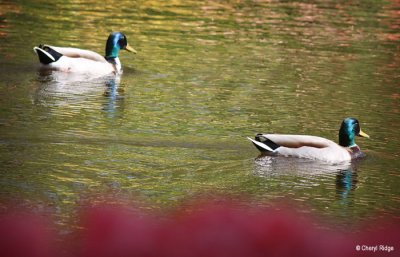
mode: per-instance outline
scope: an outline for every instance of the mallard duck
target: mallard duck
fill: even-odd
[[[109,35],[105,49],[106,53],[104,57],[99,54],[92,51],[75,48],[58,47],[46,45],[41,45],[33,48],[39,59],[42,68],[47,69],[68,72],[74,72],[104,75],[111,73],[119,73],[121,70],[121,64],[118,55],[121,49],[136,53],[136,51],[128,45],[126,36],[119,32],[114,32]]]
[[[359,146],[356,145],[354,140],[356,135],[357,136],[369,138],[367,134],[361,131],[358,120],[352,118],[345,118],[342,123],[339,132],[339,145],[330,140],[321,137],[306,135],[293,135],[271,134],[256,134],[255,140],[248,138],[263,154],[279,156],[289,156],[301,158],[306,158],[324,161],[331,163],[337,163],[351,160],[363,156]]]

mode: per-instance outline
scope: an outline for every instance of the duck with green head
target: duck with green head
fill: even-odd
[[[118,57],[120,50],[126,50],[130,52],[136,53],[136,51],[128,45],[126,36],[120,32],[114,32],[109,35],[106,44],[106,55],[104,57],[97,53],[92,51],[76,48],[58,47],[46,45],[40,45],[34,48],[35,53],[38,55],[42,70],[43,69],[47,69],[68,72],[75,72],[102,75],[106,75],[110,73],[120,73],[122,68],[121,63]]]
[[[261,153],[274,156],[289,156],[301,158],[305,158],[319,160],[331,163],[338,163],[352,160],[363,156],[363,155],[359,147],[355,142],[355,137],[357,136],[369,138],[369,136],[362,131],[361,131],[359,123],[355,118],[345,118],[342,123],[339,132],[339,145],[330,140],[321,137],[305,135],[294,135],[272,134],[256,134],[255,140],[249,138]]]

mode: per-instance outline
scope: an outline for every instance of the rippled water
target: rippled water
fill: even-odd
[[[1,2],[0,15],[0,143],[1,197],[3,205],[16,199],[22,203],[55,210],[60,218],[68,217],[84,197],[112,192],[129,199],[139,199],[156,208],[177,205],[180,200],[193,196],[217,193],[248,197],[257,204],[270,204],[276,199],[293,200],[304,211],[333,220],[344,227],[363,221],[375,221],[383,215],[399,219],[400,196],[399,141],[399,7],[396,1],[362,1],[352,4],[340,1],[289,2],[284,1],[126,1],[104,2],[55,0],[50,2],[25,1]],[[358,117],[362,129],[372,137],[356,141],[368,156],[355,165],[337,166],[287,158],[257,158],[258,152],[246,138],[258,132],[318,135],[337,141],[339,125],[344,117]],[[106,38],[111,31],[123,31],[127,36],[129,44],[139,51],[137,56],[123,51],[120,56],[124,71],[120,77],[92,78],[63,73],[42,74],[32,47],[41,43],[90,49],[103,54]]]

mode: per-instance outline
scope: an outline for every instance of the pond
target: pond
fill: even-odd
[[[59,224],[65,224],[84,199],[93,195],[115,194],[122,198],[141,201],[156,209],[177,206],[183,200],[201,196],[211,197],[215,194],[245,197],[254,205],[272,205],[276,201],[287,200],[305,212],[334,221],[335,226],[345,229],[364,222],[374,222],[385,216],[399,220],[400,198],[399,112],[400,74],[400,14],[398,1],[228,1],[78,1],[74,0],[32,1],[17,0],[0,2],[0,191],[2,208],[11,202],[55,211]],[[366,154],[365,158],[351,165],[330,165],[313,161],[289,158],[258,158],[259,152],[246,138],[258,133],[300,134],[321,136],[337,142],[340,124],[345,117],[357,118],[370,139],[358,138],[357,143]],[[103,55],[107,36],[114,31],[122,31],[127,37],[129,44],[137,50],[136,55],[122,50],[120,57],[124,71],[121,75],[98,78],[89,78],[66,73],[43,74],[32,48],[42,43],[90,49]]]

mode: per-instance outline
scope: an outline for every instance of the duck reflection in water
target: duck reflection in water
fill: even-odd
[[[353,160],[347,169],[343,169],[339,170],[336,176],[336,196],[338,201],[339,207],[343,212],[340,214],[343,216],[348,216],[348,212],[354,205],[355,196],[354,198],[354,192],[357,188],[358,179],[358,175],[357,170],[360,164],[360,160]]]
[[[105,86],[103,107],[102,110],[106,111],[107,117],[107,118],[111,118],[115,117],[117,108],[122,106],[122,102],[123,98],[119,94],[124,91],[122,87],[120,87],[121,75],[119,74],[114,75],[116,76],[110,77],[105,81]]]
[[[268,179],[264,185],[268,188],[277,185],[288,187],[294,190],[301,188],[305,189],[315,187],[325,186],[324,192],[328,195],[332,184],[335,183],[336,200],[334,205],[341,216],[346,216],[349,211],[354,204],[354,190],[357,188],[358,178],[357,170],[361,161],[355,160],[333,165],[328,163],[306,159],[285,157],[273,157],[264,155],[260,155],[255,161],[255,165],[253,171],[254,175]]]
[[[103,94],[102,109],[112,116],[106,116],[108,117],[114,117],[116,108],[121,105],[119,101],[123,98],[119,94],[123,91],[123,87],[120,86],[121,74],[113,74],[106,76],[95,78],[91,78],[84,74],[71,73],[52,71],[40,70],[39,75],[37,80],[39,84],[33,99],[34,102],[40,104],[50,107],[71,106],[78,107],[88,105],[93,105],[93,101],[97,102]]]
[[[254,173],[260,176],[279,175],[285,175],[312,176],[319,174],[321,174],[325,179],[327,176],[331,177],[339,171],[346,170],[352,167],[352,162],[344,162],[335,164],[331,164],[326,162],[315,160],[303,158],[290,157],[278,156],[272,156],[261,154],[255,160],[256,167],[255,165]]]

